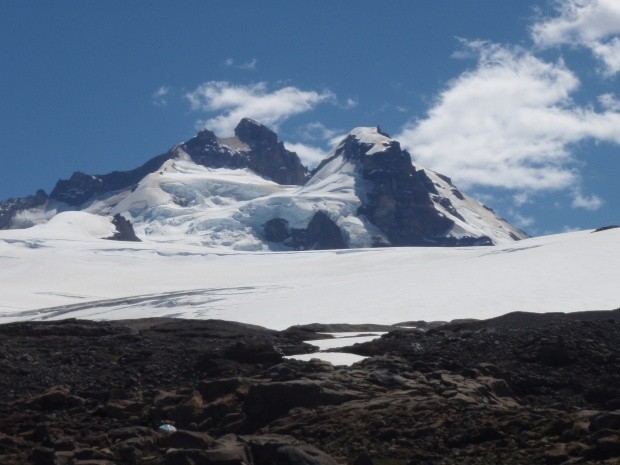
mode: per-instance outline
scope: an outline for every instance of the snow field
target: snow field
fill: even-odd
[[[594,233],[586,231],[528,239],[511,244],[492,247],[356,249],[336,251],[280,252],[231,252],[228,248],[210,249],[199,246],[157,242],[127,243],[97,239],[111,234],[110,225],[103,218],[83,212],[67,212],[58,215],[47,224],[23,230],[0,230],[0,322],[34,319],[84,318],[91,319],[116,319],[164,316],[225,319],[281,329],[297,324],[317,323],[374,323],[389,324],[417,320],[449,320],[457,318],[487,318],[513,311],[562,312],[616,308],[620,306],[620,289],[617,285],[617,271],[620,267],[620,228]]]

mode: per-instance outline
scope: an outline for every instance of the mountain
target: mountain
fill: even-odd
[[[235,129],[235,137],[219,138],[211,131],[203,130],[191,139],[150,160],[134,170],[97,175],[76,172],[68,180],[59,180],[49,196],[42,191],[33,196],[0,202],[0,228],[22,228],[46,222],[60,212],[74,210],[105,216],[120,215],[132,223],[138,238],[158,242],[178,241],[182,243],[238,250],[292,250],[354,248],[380,246],[461,246],[502,244],[526,238],[526,234],[495,215],[493,211],[460,192],[447,177],[413,165],[409,154],[379,128],[357,128],[350,132],[313,172],[309,172],[295,153],[287,150],[274,132],[259,123],[244,117]]]

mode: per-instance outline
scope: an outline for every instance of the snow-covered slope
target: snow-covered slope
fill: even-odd
[[[610,309],[620,306],[620,289],[617,285],[617,271],[620,267],[620,228],[597,232],[578,232],[530,239],[494,247],[441,248],[437,247],[288,252],[215,252],[201,246],[152,242],[130,243],[108,241],[97,238],[109,233],[109,226],[88,213],[71,213],[58,216],[47,224],[25,230],[0,230],[0,322],[33,319],[83,318],[110,319],[167,316],[194,318],[216,318],[258,324],[277,329],[309,322],[388,323],[416,320],[444,320],[473,317],[486,318],[517,310],[538,312]],[[76,216],[83,216],[78,223],[92,225],[78,230],[69,226]]]
[[[76,173],[68,180],[59,182],[48,199],[43,191],[32,197],[0,203],[0,228],[5,224],[15,228],[44,223],[61,211],[78,210],[104,216],[119,214],[130,220],[141,240],[156,242],[173,242],[219,249],[254,251],[323,248],[424,245],[483,245],[510,243],[528,236],[498,217],[473,199],[459,192],[448,178],[428,170],[416,169],[406,151],[401,150],[399,143],[375,128],[356,128],[333,150],[310,178],[294,153],[286,151],[273,132],[256,122],[244,118],[236,130],[238,137],[219,140],[211,131],[203,130],[194,138],[149,161],[135,170],[98,176]],[[293,180],[297,185],[282,184],[286,180]]]
[[[433,183],[437,191],[437,195],[431,195],[435,208],[452,220],[454,224],[447,234],[454,237],[472,236],[488,236],[492,238],[495,244],[508,243],[527,238],[526,234],[513,226],[502,218],[497,216],[493,210],[467,195],[461,192],[454,186],[449,178],[426,168],[421,168]]]

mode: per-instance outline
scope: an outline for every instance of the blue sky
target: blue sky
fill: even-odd
[[[534,235],[620,223],[620,201],[617,178],[620,173],[620,3],[616,0],[530,1],[526,0],[354,1],[105,1],[60,1],[0,0],[0,199],[31,194],[41,187],[49,193],[56,181],[78,170],[95,174],[134,167],[190,137],[203,125],[225,136],[240,116],[251,116],[269,125],[309,164],[316,163],[338,137],[354,127],[379,125],[402,142],[417,163],[449,175],[461,189],[478,197],[509,220]]]

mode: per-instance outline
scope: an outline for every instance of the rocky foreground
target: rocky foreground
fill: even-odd
[[[280,332],[229,322],[157,319],[114,322],[66,321],[0,325],[0,464],[66,465],[155,464],[175,465],[232,464],[323,465],[341,463],[360,465],[451,464],[533,464],[620,463],[620,311],[567,314],[511,314],[492,320],[455,323],[418,330],[396,329],[380,339],[345,350],[371,357],[350,367],[337,367],[317,360],[306,362],[284,359],[282,355],[313,351],[304,341],[314,338],[317,327],[299,327]],[[175,425],[176,432],[160,431],[161,424]]]

